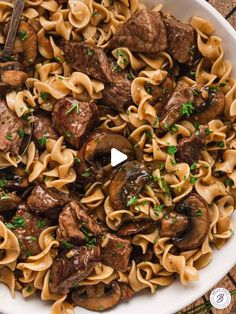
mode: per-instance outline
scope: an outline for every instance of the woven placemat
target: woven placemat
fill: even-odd
[[[209,310],[204,310],[198,311],[200,310],[195,308],[199,305],[208,302],[211,291],[217,287],[223,287],[231,291],[236,289],[236,265],[221,281],[206,294],[199,299],[195,302],[177,314],[183,313],[191,309],[194,309],[191,314],[199,313],[220,314],[236,314],[236,298],[235,294],[232,298],[232,302],[226,309],[222,310],[213,309]],[[216,8],[232,25],[236,30],[236,0],[208,0],[208,2]]]

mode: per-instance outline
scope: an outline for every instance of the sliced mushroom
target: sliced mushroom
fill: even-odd
[[[209,229],[210,224],[209,219],[208,206],[204,199],[202,199],[198,194],[192,194],[186,198],[177,208],[177,212],[181,213],[185,213],[188,217],[188,226],[185,232],[179,234],[172,239],[175,246],[181,251],[192,250],[200,247],[203,243],[207,236]]]
[[[0,71],[2,84],[5,84],[1,86],[4,86],[21,87],[24,83],[27,78],[27,74],[24,72],[20,63],[15,61],[9,61],[11,62],[0,63]]]
[[[217,86],[205,86],[201,88],[201,85],[197,85],[192,87],[193,93],[195,96],[194,103],[196,115],[195,113],[191,120],[196,120],[200,122],[202,124],[206,124],[210,121],[221,115],[223,113],[225,105],[225,95],[219,90]]]
[[[180,214],[176,212],[171,212],[162,219],[161,222],[160,232],[159,232],[161,237],[173,237],[178,236],[176,235],[183,232],[187,229],[188,225],[188,217],[185,215]]]
[[[78,289],[72,293],[72,299],[75,304],[89,310],[94,311],[101,311],[110,309],[117,305],[121,298],[121,288],[117,282],[114,281],[108,285],[103,284],[105,283],[100,283],[96,285],[91,286],[87,286],[83,288]]]
[[[147,166],[143,163],[138,161],[129,161],[122,165],[119,169],[115,174],[111,181],[109,188],[109,194],[111,203],[114,209],[119,210],[126,209],[128,200],[136,196],[142,189],[148,180],[151,174],[151,172]]]
[[[119,230],[117,231],[117,235],[122,236],[126,236],[133,235],[139,233],[141,233],[152,226],[153,225],[153,221],[143,220],[141,221],[134,221],[128,222],[121,226]]]
[[[4,188],[6,188],[9,190],[17,190],[22,188],[24,189],[28,187],[29,185],[28,176],[24,169],[22,167],[18,166],[17,168],[13,167],[1,170],[0,175],[0,180],[2,180],[2,184],[4,185]]]
[[[80,150],[78,155],[79,159],[79,163],[76,164],[77,172],[81,177],[81,173],[85,182],[89,182],[93,181],[95,177],[100,180],[106,179],[106,178],[111,176],[111,173],[116,169],[111,167],[111,149],[115,148],[128,156],[128,160],[132,160],[134,157],[133,149],[132,145],[127,138],[119,134],[114,134],[110,133],[105,130],[98,130],[91,134],[89,138]],[[87,169],[89,169],[90,176],[85,175]]]
[[[37,36],[36,32],[32,26],[31,25],[24,21],[20,21],[20,23],[18,29],[17,36],[14,42],[14,45],[12,53],[13,55],[18,54],[23,54],[22,63],[23,67],[26,67],[33,64],[37,56]],[[5,26],[4,30],[5,34],[8,32],[9,28],[9,23]]]

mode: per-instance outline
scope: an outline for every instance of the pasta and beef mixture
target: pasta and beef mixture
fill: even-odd
[[[236,103],[235,99],[236,81],[231,78],[231,63],[225,60],[221,39],[215,35],[211,23],[199,17],[192,17],[188,24],[180,21],[158,5],[150,10],[136,0],[57,0],[0,1],[0,94],[0,213],[0,281],[8,285],[12,295],[18,289],[26,298],[38,292],[43,301],[53,301],[52,314],[72,313],[74,305],[97,311],[107,310],[141,290],[149,288],[152,294],[161,287],[171,285],[177,276],[183,285],[199,279],[198,270],[208,265],[213,257],[213,247],[220,249],[233,234],[232,219],[236,197]],[[112,168],[110,162],[111,147],[127,155],[127,161]]]

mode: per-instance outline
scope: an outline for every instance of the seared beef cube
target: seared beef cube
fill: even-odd
[[[112,75],[111,71],[106,54],[102,48],[83,43],[75,42],[64,42],[63,47],[64,53],[67,61],[73,69],[83,73],[94,79],[99,80],[105,82],[112,82]]]
[[[105,85],[104,89],[102,92],[102,98],[101,103],[110,107],[116,111],[121,112],[121,113],[126,111],[127,107],[132,104],[131,89],[131,82],[128,78],[127,76],[128,72],[127,71],[117,72],[113,71],[113,79],[111,84],[109,84]]]
[[[201,154],[202,149],[204,148],[206,135],[206,127],[204,126],[200,126],[199,130],[188,138],[184,138],[180,140],[177,146],[177,154],[179,162],[182,162],[187,163],[190,165],[194,163],[199,161]]]
[[[57,258],[53,263],[50,274],[51,274],[50,289],[52,293],[60,293],[64,294],[68,293],[70,288],[74,287],[80,282],[90,275],[96,265],[100,260],[100,250],[98,246],[90,249],[85,246],[83,246],[76,248],[72,249],[68,252],[69,251],[62,251]]]
[[[13,87],[21,87],[24,83],[27,78],[27,74],[24,72],[22,67],[20,63],[15,61],[9,61],[11,62],[0,63],[0,73],[2,82]]]
[[[58,211],[70,201],[70,198],[68,194],[59,191],[53,188],[48,188],[42,185],[37,185],[32,191],[30,196],[28,197],[27,202],[30,211],[33,212],[40,214],[41,213],[45,213],[54,211]]]
[[[81,205],[75,202],[71,202],[69,205],[64,208],[59,217],[59,228],[57,231],[57,239],[60,241],[68,241],[74,243],[83,244],[89,241],[90,238],[98,235],[102,233],[101,227],[97,224],[93,218],[89,216],[85,209],[83,209]]]
[[[164,130],[166,130],[172,125],[179,120],[182,116],[182,111],[181,113],[182,105],[188,103],[192,103],[193,99],[193,94],[188,84],[183,81],[179,81],[176,86],[170,98],[164,108],[160,118],[161,122],[160,123],[160,127]]]
[[[24,121],[17,117],[15,113],[10,110],[4,100],[0,100],[0,151],[6,152],[10,152],[13,155],[18,155],[20,147],[22,143],[21,129],[22,130],[24,130],[25,126],[25,125]]]
[[[128,47],[130,51],[137,52],[150,53],[154,53],[165,50],[167,47],[167,40],[166,29],[161,17],[161,14],[157,12],[145,9],[142,9],[131,16],[126,22],[122,24],[121,29],[115,34],[113,36],[109,43],[108,48]]]
[[[49,226],[48,220],[40,217],[27,211],[27,207],[26,208],[24,205],[20,206],[15,215],[8,226],[13,229],[12,230],[18,239],[20,246],[20,250],[21,248],[19,259],[26,259],[30,256],[40,254],[41,250],[38,243],[39,237],[42,231]]]
[[[194,28],[189,24],[183,23],[174,18],[174,17],[171,16],[164,19],[164,23],[166,27],[168,43],[168,50],[173,57],[180,63],[185,63],[192,59],[195,52],[195,50],[197,46],[195,39]]]
[[[0,190],[0,212],[5,211],[11,210],[17,207],[21,202],[21,198],[17,196],[15,192],[10,192],[8,193],[1,189]]]
[[[56,131],[54,130],[52,126],[52,122],[50,117],[48,114],[41,112],[37,114],[35,114],[34,127],[33,133],[33,137],[37,147],[40,149],[45,149],[46,139],[52,139],[57,140],[58,138]]]
[[[123,239],[115,235],[114,235],[107,233],[101,245],[101,254],[102,262],[106,265],[111,267],[117,270],[124,272],[126,271],[128,266],[130,254],[131,252],[131,244],[130,240]]]
[[[161,106],[165,103],[169,96],[172,92],[174,87],[173,84],[173,80],[169,77],[167,77],[162,83],[162,84],[155,86],[156,85],[147,84],[146,86],[147,90],[149,86],[150,88],[152,98],[151,100],[151,104],[154,105],[158,102],[162,103],[161,104]],[[158,113],[160,112],[161,108],[162,107],[158,107],[157,109]]]
[[[139,246],[134,245],[132,248],[132,250],[130,258],[131,262],[133,259],[136,263],[137,264],[143,262],[151,262],[154,256],[153,250],[150,244],[149,246],[148,246],[146,251],[144,254],[141,247]]]
[[[55,104],[53,114],[53,120],[52,118],[53,126],[57,132],[64,136],[66,141],[68,142],[77,149],[79,149],[88,134],[96,125],[96,123],[99,118],[98,108],[94,102],[78,102],[75,98],[69,97],[60,100]]]

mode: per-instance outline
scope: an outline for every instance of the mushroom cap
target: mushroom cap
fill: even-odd
[[[208,206],[204,199],[203,199],[197,194],[194,193],[189,196],[178,206],[176,211],[180,213],[186,213],[189,222],[188,227],[185,232],[179,234],[172,239],[174,244],[179,250],[184,251],[190,250],[198,248],[202,245],[208,234],[209,229],[210,225],[209,218]]]
[[[113,177],[109,186],[109,194],[111,203],[114,209],[119,210],[123,209],[127,207],[127,203],[128,197],[132,197],[137,195],[141,190],[144,186],[148,180],[151,174],[150,170],[144,163],[137,161],[128,161],[120,167]]]
[[[174,237],[178,234],[183,232],[187,229],[188,225],[188,217],[185,215],[183,215],[173,211],[174,212],[168,213],[170,214],[166,217],[165,215],[161,221],[160,232],[160,236],[163,237]]]
[[[94,286],[86,286],[85,289],[81,288],[76,290],[72,293],[72,299],[75,304],[89,310],[96,311],[100,311],[109,309],[113,307],[120,301],[121,297],[121,289],[119,285],[116,281],[114,281],[108,285],[101,283]]]

